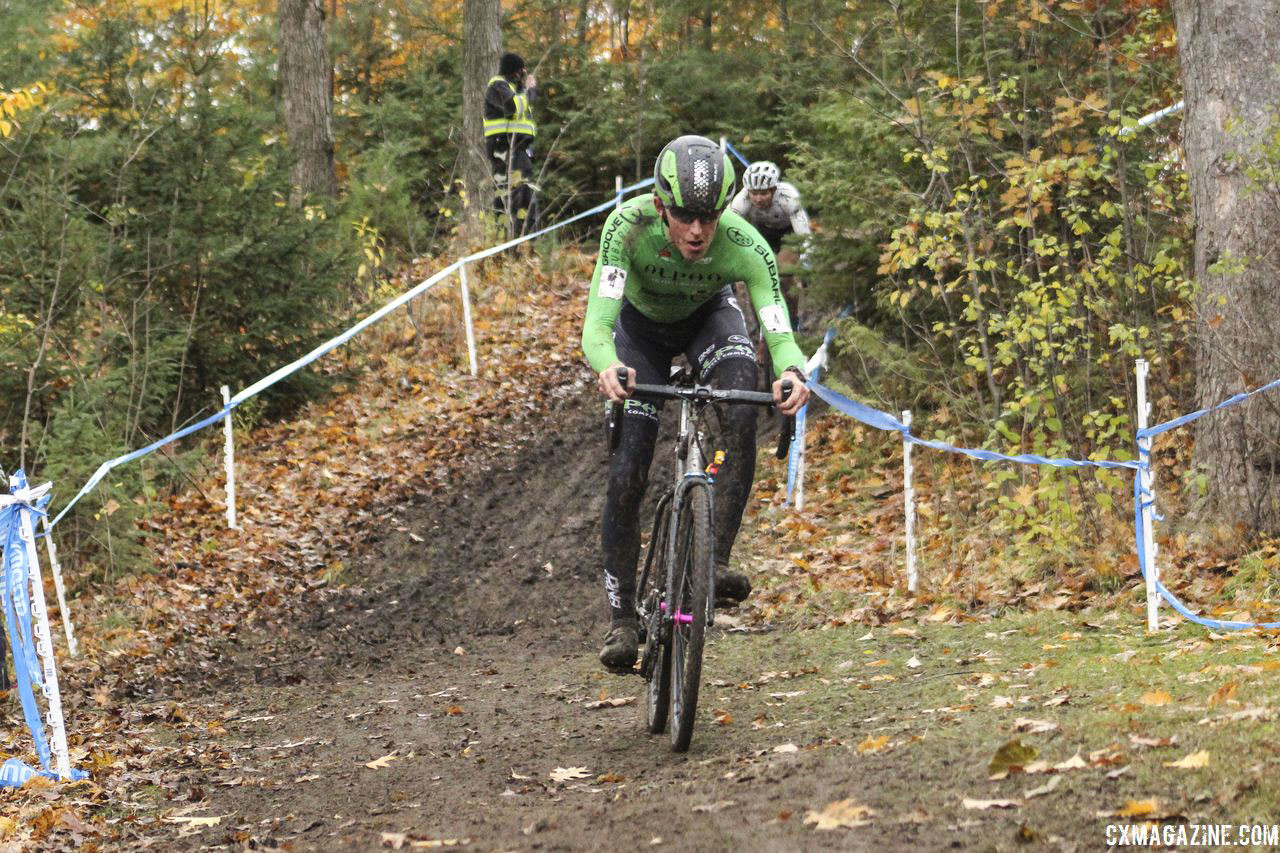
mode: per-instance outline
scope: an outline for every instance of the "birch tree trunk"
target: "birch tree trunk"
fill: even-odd
[[[335,146],[332,125],[332,71],[328,52],[323,0],[279,0],[280,35],[279,76],[289,147],[294,156],[292,204],[297,206],[308,193],[334,197],[338,191],[334,153]]]
[[[488,80],[496,73],[501,47],[500,18],[500,0],[464,0],[463,37],[463,138],[461,147],[462,171],[467,201],[464,222],[464,234],[470,239],[482,233],[484,216],[491,208],[493,189],[490,169],[485,156],[483,129],[483,99]]]
[[[1199,284],[1197,300],[1196,391],[1200,407],[1211,406],[1234,394],[1280,378],[1280,189],[1275,182],[1275,149],[1268,167],[1261,145],[1276,132],[1280,88],[1280,0],[1174,0],[1185,100],[1184,145],[1195,224],[1195,274]],[[1194,461],[1209,475],[1208,511],[1215,520],[1243,523],[1257,531],[1280,532],[1280,394],[1273,392],[1248,403],[1201,418],[1196,424]],[[1271,175],[1258,179],[1258,169]]]

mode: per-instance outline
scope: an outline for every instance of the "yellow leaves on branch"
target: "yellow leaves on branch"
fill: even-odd
[[[0,89],[0,138],[8,138],[18,126],[16,116],[20,113],[31,109],[42,104],[49,90],[43,83],[36,83],[23,89],[17,90],[12,92]]]

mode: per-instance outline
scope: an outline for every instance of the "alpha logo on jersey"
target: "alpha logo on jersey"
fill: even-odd
[[[751,245],[754,241],[750,235],[735,226],[729,226],[726,230],[726,235],[730,241],[739,246],[746,247]]]
[[[626,270],[612,265],[604,265],[601,270],[598,289],[598,297],[616,300],[622,299],[624,293],[627,276]]]
[[[760,320],[766,331],[774,333],[782,333],[791,331],[785,309],[777,305],[766,305],[759,310]]]

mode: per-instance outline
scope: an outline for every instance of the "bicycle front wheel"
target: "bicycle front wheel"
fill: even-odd
[[[691,482],[681,505],[675,540],[674,600],[677,604],[671,631],[671,707],[670,734],[672,750],[686,752],[691,741],[699,690],[705,632],[710,613],[709,584],[714,562],[714,542],[712,530],[711,487],[708,482]]]
[[[664,573],[667,532],[667,515],[672,495],[669,491],[658,503],[653,532],[641,575],[637,594],[638,616],[643,630],[645,647],[640,671],[646,680],[645,725],[650,734],[660,734],[666,729],[670,704],[670,642],[664,641],[663,610],[666,578]]]

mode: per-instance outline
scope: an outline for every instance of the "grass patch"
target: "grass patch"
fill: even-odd
[[[856,779],[856,798],[876,809],[882,821],[917,819],[953,829],[978,818],[996,838],[1102,840],[1106,825],[1130,821],[1115,814],[1127,808],[1152,809],[1137,817],[1196,823],[1273,823],[1280,812],[1280,788],[1270,783],[1280,767],[1273,674],[1280,669],[1280,640],[1274,634],[1214,635],[1192,625],[1148,636],[1135,613],[1019,613],[983,622],[941,624],[921,619],[880,626],[780,631],[764,634],[718,633],[708,647],[694,751],[705,761],[720,759],[734,766],[781,761],[777,748],[794,744],[802,769],[816,779]],[[1025,760],[1003,778],[993,779],[990,766],[999,749],[1017,739]],[[1012,807],[987,812],[964,807],[965,800],[1014,800]],[[808,792],[809,802],[786,803],[786,808],[818,808],[823,795]]]

